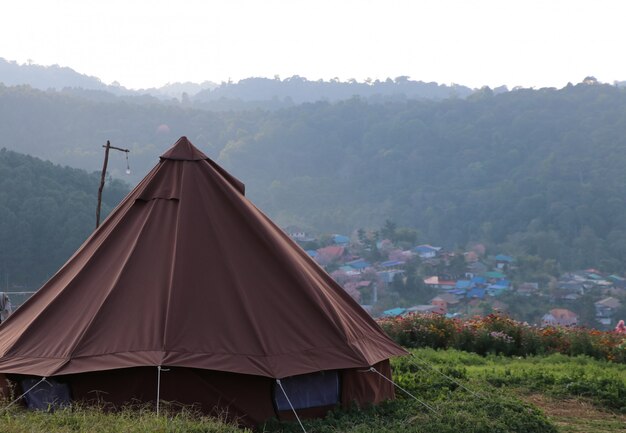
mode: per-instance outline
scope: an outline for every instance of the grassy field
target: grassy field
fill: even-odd
[[[480,356],[476,354],[452,350],[439,351],[431,349],[412,350],[413,356],[394,360],[394,374],[398,383],[418,392],[427,393],[429,388],[450,387],[451,382],[440,375],[428,376],[423,373],[429,370],[429,365],[453,378],[458,378],[460,383],[466,383],[468,387],[475,386],[479,393],[492,392],[497,389],[505,390],[523,391],[529,393],[540,393],[548,397],[561,398],[582,398],[600,408],[626,414],[626,367],[622,364],[596,360],[586,356],[571,357],[559,354],[535,357]]]
[[[452,350],[438,351],[431,349],[411,350],[414,357],[394,360],[396,381],[418,392],[427,386],[454,389],[452,382],[438,373],[429,376],[424,374],[432,366],[485,398],[500,393],[530,404],[539,409],[559,432],[601,433],[606,432],[626,432],[626,368],[621,364],[596,360],[586,356],[571,357],[558,354],[528,358],[495,356],[482,357],[476,354]]]
[[[414,349],[413,356],[393,360],[394,380],[420,401],[398,391],[398,400],[370,408],[333,412],[326,419],[304,421],[307,432],[330,433],[400,432],[431,433],[583,433],[626,432],[626,368],[622,365],[585,357],[572,357],[557,355],[523,358],[479,355],[452,350]],[[112,432],[205,432],[226,433],[243,431],[231,424],[185,412],[157,417],[150,410],[131,410],[115,414],[106,414],[96,409],[74,408],[58,411],[52,414],[32,412],[13,407],[0,415],[0,433],[81,432],[105,433]],[[271,421],[259,427],[259,432],[290,433],[302,431],[298,424]]]

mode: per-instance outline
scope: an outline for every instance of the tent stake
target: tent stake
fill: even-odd
[[[157,417],[159,416],[160,402],[160,393],[161,373],[161,365],[157,366],[157,386],[156,407],[156,413]]]
[[[162,371],[167,372],[171,370],[163,368],[160,364],[157,367],[157,384],[156,405],[156,414],[158,417],[160,410],[160,395],[161,377],[161,373]]]

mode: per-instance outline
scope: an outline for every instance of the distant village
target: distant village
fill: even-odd
[[[344,288],[346,292],[374,317],[393,317],[416,313],[434,313],[454,317],[470,317],[495,313],[506,314],[517,320],[527,321],[536,325],[586,326],[601,329],[610,329],[621,319],[626,319],[626,278],[619,275],[607,275],[594,268],[563,273],[547,282],[516,280],[517,261],[515,257],[504,254],[487,255],[483,244],[474,244],[469,251],[447,251],[443,248],[427,244],[408,245],[406,241],[394,243],[391,239],[372,239],[361,231],[350,236],[335,234],[315,237],[292,225],[283,230],[297,243]]]

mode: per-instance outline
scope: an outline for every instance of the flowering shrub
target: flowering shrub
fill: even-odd
[[[614,331],[608,332],[576,327],[559,327],[553,326],[539,327],[515,321],[503,315],[496,314],[464,320],[447,318],[438,314],[414,314],[402,317],[380,319],[378,322],[386,333],[399,344],[408,347],[454,348],[483,355],[491,353],[509,356],[524,356],[542,354],[559,353],[567,355],[584,355],[619,363],[626,363],[626,334]]]

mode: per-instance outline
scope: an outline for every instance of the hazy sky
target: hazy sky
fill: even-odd
[[[575,83],[592,74],[601,81],[626,80],[626,1],[532,0],[435,0],[429,1],[353,0],[219,0],[16,0],[4,2],[0,14],[0,57],[24,63],[29,59],[39,64],[68,66],[82,73],[97,76],[107,83],[117,80],[124,86],[134,88],[157,86],[174,81],[224,81],[256,76],[272,77],[277,74],[282,78],[298,75],[311,79],[385,78],[406,75],[416,80],[463,84],[473,87],[507,85],[563,87],[568,81]]]

